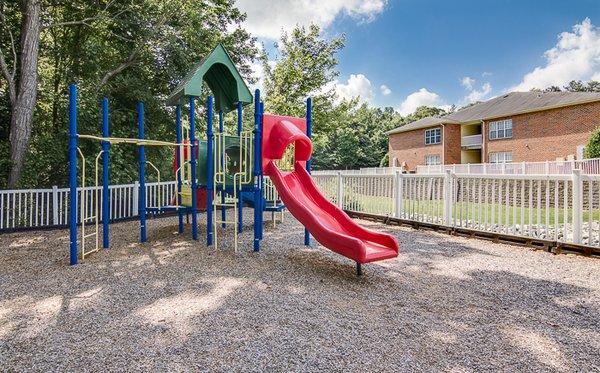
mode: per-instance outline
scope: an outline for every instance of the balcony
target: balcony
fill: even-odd
[[[476,134],[478,135],[463,136],[461,140],[461,147],[468,149],[481,149],[482,147],[483,139],[483,135],[481,134]]]

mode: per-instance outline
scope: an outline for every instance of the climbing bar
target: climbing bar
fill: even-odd
[[[122,143],[133,144],[140,146],[176,146],[185,145],[179,143],[173,142],[169,142],[156,140],[140,139],[129,138],[113,137],[104,137],[91,135],[79,134],[77,136],[78,138],[95,140],[100,141],[105,141],[112,144],[118,144]]]

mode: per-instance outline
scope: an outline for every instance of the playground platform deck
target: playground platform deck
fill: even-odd
[[[354,263],[313,243],[313,248],[303,247],[303,227],[286,213],[286,221],[274,228],[268,220],[260,253],[251,253],[252,229],[249,225],[240,237],[240,250],[234,254],[231,241],[221,244],[218,251],[205,246],[204,241],[192,242],[188,234],[177,236],[177,218],[148,219],[148,244],[138,244],[138,221],[111,225],[111,251],[96,253],[72,268],[68,266],[68,230],[25,232],[0,235],[0,366],[5,370],[113,371],[117,370],[204,371],[454,371],[598,371],[600,367],[600,260],[572,255],[554,255],[540,251],[437,233],[361,222],[398,236],[401,251],[398,259],[365,265],[363,277],[355,277]],[[246,217],[250,223],[252,211]]]

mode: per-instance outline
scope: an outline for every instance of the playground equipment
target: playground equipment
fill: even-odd
[[[69,120],[70,139],[69,146],[70,168],[70,262],[75,265],[78,260],[78,241],[77,220],[78,206],[81,219],[81,258],[99,249],[99,225],[102,221],[103,233],[102,247],[109,248],[109,151],[111,145],[130,144],[138,146],[140,242],[146,242],[147,236],[146,219],[148,214],[168,211],[177,212],[179,220],[179,234],[184,232],[183,217],[191,214],[191,233],[194,240],[198,239],[197,211],[206,211],[206,245],[218,247],[217,227],[233,226],[234,248],[238,249],[238,235],[242,230],[242,211],[245,204],[254,209],[254,229],[253,250],[259,252],[263,231],[263,211],[271,212],[275,226],[275,214],[286,208],[305,226],[304,243],[310,245],[310,233],[326,247],[357,262],[357,273],[361,274],[361,264],[396,257],[398,252],[398,244],[392,236],[368,230],[356,224],[343,212],[321,195],[310,177],[312,102],[308,97],[306,118],[295,118],[265,114],[258,89],[253,97],[223,46],[219,45],[188,74],[167,100],[167,104],[175,107],[176,142],[144,139],[144,104],[140,102],[137,108],[138,138],[109,137],[109,114],[107,97],[102,100],[102,136],[77,134],[77,89],[74,84],[70,86]],[[173,169],[178,191],[171,197],[169,205],[147,204],[145,192],[146,164],[157,173],[159,189],[161,180],[159,168],[145,159],[145,146],[172,146],[174,156]],[[102,149],[95,158],[95,187],[85,189],[85,156],[77,144],[79,138],[101,142]],[[196,97],[201,96],[204,82],[215,96],[208,96],[206,107],[206,138],[196,139]],[[243,131],[243,107],[254,102],[254,129]],[[237,111],[237,127],[235,136],[225,134],[224,113]],[[82,160],[82,185],[81,198],[77,194],[77,154]],[[213,112],[215,108],[218,114],[218,134],[213,132]],[[86,250],[86,239],[95,237],[95,249]],[[188,102],[188,123],[182,122],[182,112]],[[102,158],[102,190],[99,190],[99,162]],[[95,231],[86,234],[86,225],[94,221]],[[102,202],[102,216],[100,220],[98,201]],[[233,214],[227,219],[227,210],[233,210]],[[214,213],[220,209],[220,216]]]

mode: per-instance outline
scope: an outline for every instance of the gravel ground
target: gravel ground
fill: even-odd
[[[402,251],[397,259],[365,266],[365,275],[357,279],[353,263],[313,243],[312,249],[302,246],[302,227],[286,213],[286,222],[274,229],[268,223],[261,253],[251,253],[252,229],[247,225],[237,254],[230,245],[216,249],[204,247],[205,226],[200,225],[200,242],[192,242],[188,234],[176,235],[176,218],[149,219],[149,243],[137,244],[137,222],[112,224],[112,249],[93,255],[74,268],[67,265],[68,230],[44,231],[0,235],[0,370],[71,371],[199,371],[455,371],[600,371],[600,260],[572,255],[554,255],[525,248],[365,222],[361,223],[397,235]]]

